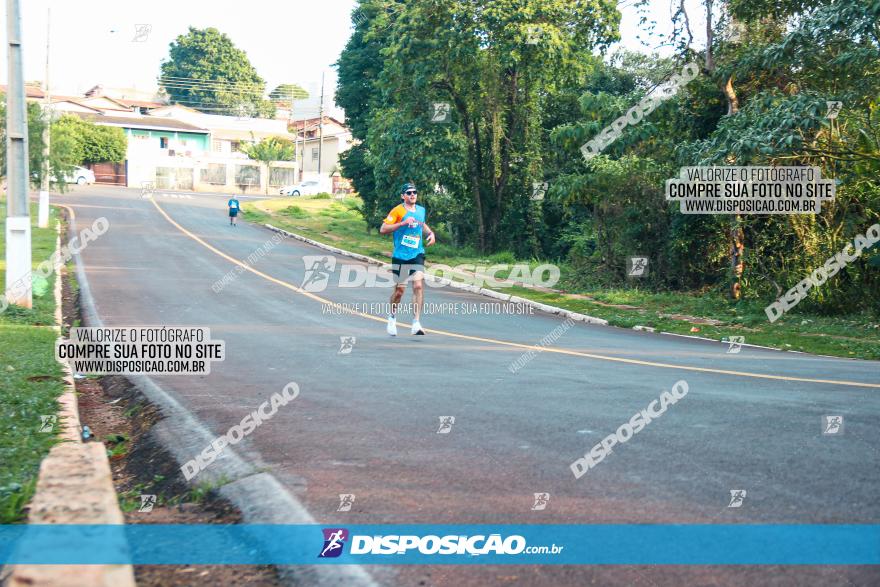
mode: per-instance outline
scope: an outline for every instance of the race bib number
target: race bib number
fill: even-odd
[[[238,208],[238,204],[233,202],[233,203],[230,204],[230,206],[232,209],[236,209]]]
[[[401,241],[401,245],[412,248],[418,248],[420,241],[420,237],[415,235],[404,235]]]

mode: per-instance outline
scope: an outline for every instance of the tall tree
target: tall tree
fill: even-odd
[[[345,110],[346,122],[351,130],[354,144],[339,156],[343,175],[350,179],[363,204],[360,211],[366,222],[368,231],[379,226],[387,205],[396,201],[393,193],[381,193],[377,190],[370,147],[367,141],[369,128],[373,121],[372,112],[380,106],[382,99],[382,90],[378,82],[384,64],[383,49],[390,44],[390,36],[378,33],[382,27],[376,23],[380,21],[386,24],[395,13],[395,3],[384,0],[362,0],[352,15],[354,30],[336,64],[338,71],[338,83],[335,94],[335,103]]]
[[[731,12],[746,23],[748,43],[726,56],[725,63],[718,68],[719,79],[733,74],[749,83],[749,98],[735,116],[721,117],[714,132],[704,140],[685,146],[682,151],[692,164],[775,165],[818,165],[824,176],[839,179],[835,201],[823,204],[823,212],[815,217],[752,218],[746,221],[744,239],[753,244],[755,263],[751,278],[765,280],[779,289],[778,282],[789,281],[812,266],[821,265],[847,235],[862,230],[880,217],[880,185],[876,180],[880,166],[880,124],[876,121],[880,81],[880,3],[857,0],[788,0],[780,2],[759,1],[753,2],[731,1]],[[852,287],[821,288],[817,297],[840,307],[858,307],[871,290],[877,291],[880,280],[858,270],[860,261],[838,280],[862,280],[862,294],[854,296]],[[835,119],[828,116],[828,101],[841,101],[843,108]],[[791,254],[760,257],[762,251],[776,250],[781,244],[791,250]],[[862,258],[874,264],[880,258],[876,253]]]
[[[244,51],[236,47],[228,36],[213,28],[199,29],[190,26],[188,32],[179,36],[170,45],[168,58],[160,66],[159,86],[164,89],[172,103],[179,103],[207,113],[246,116],[274,117],[276,106],[264,98],[265,82],[257,73]]]
[[[489,0],[485,2],[418,0],[403,3],[372,0],[361,3],[359,14],[367,26],[356,25],[367,45],[374,39],[382,38],[380,78],[362,81],[340,78],[340,94],[348,83],[363,93],[381,89],[381,99],[363,103],[368,110],[366,144],[370,156],[361,160],[373,163],[377,189],[388,194],[404,179],[420,180],[427,195],[455,194],[459,209],[468,209],[470,217],[457,228],[482,251],[506,245],[526,254],[536,254],[537,241],[528,237],[536,218],[529,198],[533,181],[542,180],[542,104],[547,92],[594,48],[602,48],[615,39],[619,14],[610,0]],[[432,112],[433,104],[449,104],[449,116]],[[368,49],[360,45],[361,56],[369,57]]]

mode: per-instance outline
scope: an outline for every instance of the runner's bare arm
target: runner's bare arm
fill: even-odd
[[[427,223],[422,222],[423,229],[427,232],[426,244],[429,246],[435,243],[435,233],[427,224]]]
[[[406,225],[411,224],[407,221],[403,221],[395,223],[389,223],[383,222],[379,229],[380,234],[388,234],[393,232]]]
[[[405,225],[411,225],[413,220],[411,218],[404,221],[402,217],[406,214],[400,211],[401,207],[399,206],[394,208],[384,220],[379,229],[380,234],[388,234],[393,232]]]

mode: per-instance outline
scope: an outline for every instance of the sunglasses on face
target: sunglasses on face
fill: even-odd
[[[410,190],[405,192],[404,191],[405,195],[417,195],[417,191],[415,190]]]

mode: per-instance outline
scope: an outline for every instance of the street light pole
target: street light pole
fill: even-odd
[[[47,9],[46,61],[44,87],[44,110],[45,122],[43,127],[42,136],[43,147],[42,152],[43,159],[42,163],[41,184],[39,194],[38,219],[38,227],[43,228],[48,227],[49,207],[50,172],[50,141],[52,117],[50,91],[49,87],[50,55],[51,15],[51,9]]]
[[[6,244],[6,301],[28,308],[32,307],[31,268],[31,230],[28,201],[28,190],[29,186],[27,112],[22,64],[20,0],[7,0],[8,73],[6,139],[7,161],[7,199]]]

